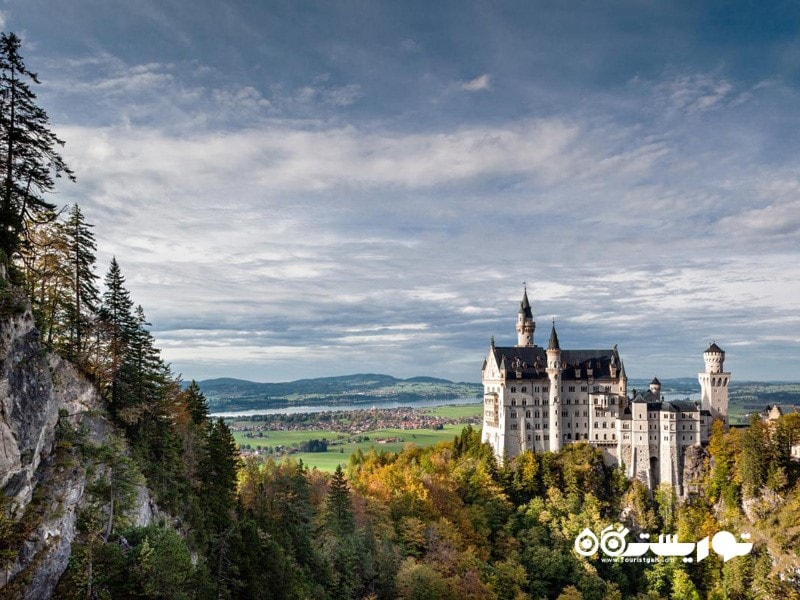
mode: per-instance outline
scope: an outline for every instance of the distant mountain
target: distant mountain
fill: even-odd
[[[402,379],[383,374],[355,374],[342,376],[317,378],[277,383],[262,383],[232,378],[222,378],[200,381],[199,385],[208,400],[211,412],[276,408],[291,406],[310,406],[348,404],[370,404],[381,401],[413,402],[427,399],[470,398],[480,401],[483,391],[482,385],[477,383],[453,382],[445,379],[422,376]],[[762,410],[768,404],[780,404],[788,411],[792,405],[800,405],[800,383],[737,382],[733,380],[730,387],[730,403],[731,417],[743,420],[745,414]],[[697,397],[699,385],[695,378],[660,379],[663,391]],[[651,379],[631,378],[628,383],[628,391],[647,389]]]
[[[352,404],[367,404],[385,400],[404,401],[473,397],[479,402],[482,392],[482,385],[475,383],[459,383],[432,377],[417,377],[401,379],[381,374],[356,374],[350,375],[309,379],[278,383],[261,383],[231,378],[222,378],[199,381],[199,385],[208,400],[211,412],[285,407],[293,405]]]

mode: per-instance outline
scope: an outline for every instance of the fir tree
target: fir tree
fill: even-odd
[[[98,356],[97,362],[101,380],[107,396],[114,410],[119,400],[119,373],[126,355],[128,347],[136,327],[132,311],[133,304],[128,291],[125,287],[125,279],[115,258],[112,258],[109,270],[105,278],[105,289],[100,310],[100,318],[105,356]]]
[[[71,300],[67,317],[68,344],[66,353],[68,357],[80,359],[85,349],[85,334],[90,327],[98,307],[99,293],[96,283],[98,278],[94,271],[96,246],[92,226],[86,222],[78,204],[74,204],[70,211],[68,220],[62,227],[67,247],[72,289]]]
[[[56,178],[64,175],[74,181],[74,176],[57,150],[64,143],[49,128],[49,120],[45,111],[36,104],[36,97],[29,84],[39,84],[38,76],[26,67],[20,52],[21,41],[17,35],[3,33],[0,37],[0,168],[2,172],[0,200],[0,250],[4,255],[3,259],[8,265],[21,247],[29,241],[27,224],[53,220],[55,206],[42,197],[53,190]]]

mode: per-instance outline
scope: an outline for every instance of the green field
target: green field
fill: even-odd
[[[450,441],[462,431],[464,425],[458,425],[445,425],[443,430],[418,429],[420,430],[384,429],[367,432],[359,435],[369,437],[368,441],[356,442],[354,438],[358,436],[321,430],[285,431],[265,431],[263,438],[247,438],[245,432],[234,432],[234,437],[239,444],[248,444],[254,448],[258,445],[265,446],[290,446],[313,439],[326,439],[329,443],[328,451],[324,453],[292,453],[292,459],[301,460],[310,467],[315,467],[323,471],[331,472],[340,464],[344,466],[348,463],[350,455],[360,448],[365,453],[372,447],[379,451],[399,452],[408,444],[427,446],[443,441]],[[379,438],[392,438],[399,438],[403,441],[380,444],[375,441]],[[336,445],[331,445],[331,442],[340,442]],[[277,453],[272,457],[281,458]]]
[[[445,418],[458,419],[462,418],[467,419],[473,417],[481,416],[483,411],[483,403],[475,403],[477,404],[458,405],[431,407],[423,410],[424,413]]]

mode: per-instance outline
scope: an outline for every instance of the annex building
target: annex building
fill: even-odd
[[[491,445],[498,459],[510,458],[528,450],[536,452],[557,451],[567,444],[584,441],[600,449],[608,464],[623,466],[628,477],[638,477],[652,489],[663,483],[673,486],[680,495],[684,495],[684,471],[686,452],[708,441],[710,426],[715,418],[727,420],[730,373],[724,371],[724,351],[713,342],[703,355],[706,369],[698,374],[701,391],[701,403],[665,400],[658,379],[654,378],[647,391],[629,393],[624,364],[616,345],[612,348],[580,350],[561,349],[554,322],[546,348],[535,344],[534,335],[536,325],[525,289],[516,322],[517,345],[505,347],[496,346],[493,338],[483,366],[484,408],[482,440]]]

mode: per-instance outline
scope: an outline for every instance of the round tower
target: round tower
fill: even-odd
[[[549,449],[554,452],[559,450],[561,446],[560,397],[561,376],[563,369],[560,346],[554,323],[553,321],[551,333],[546,353],[547,357],[547,366],[546,371],[548,375],[550,387],[549,400]]]
[[[727,423],[729,397],[728,390],[731,374],[724,371],[724,363],[725,353],[716,343],[712,343],[703,354],[705,366],[705,371],[697,374],[701,389],[701,408],[710,412],[713,419],[720,419]]]
[[[723,369],[725,353],[714,341],[710,346],[703,354],[705,365],[706,373],[721,373]]]
[[[535,322],[532,315],[531,305],[530,305],[527,294],[527,289],[525,288],[518,315],[516,329],[518,337],[517,343],[517,347],[534,346],[534,340]]]

